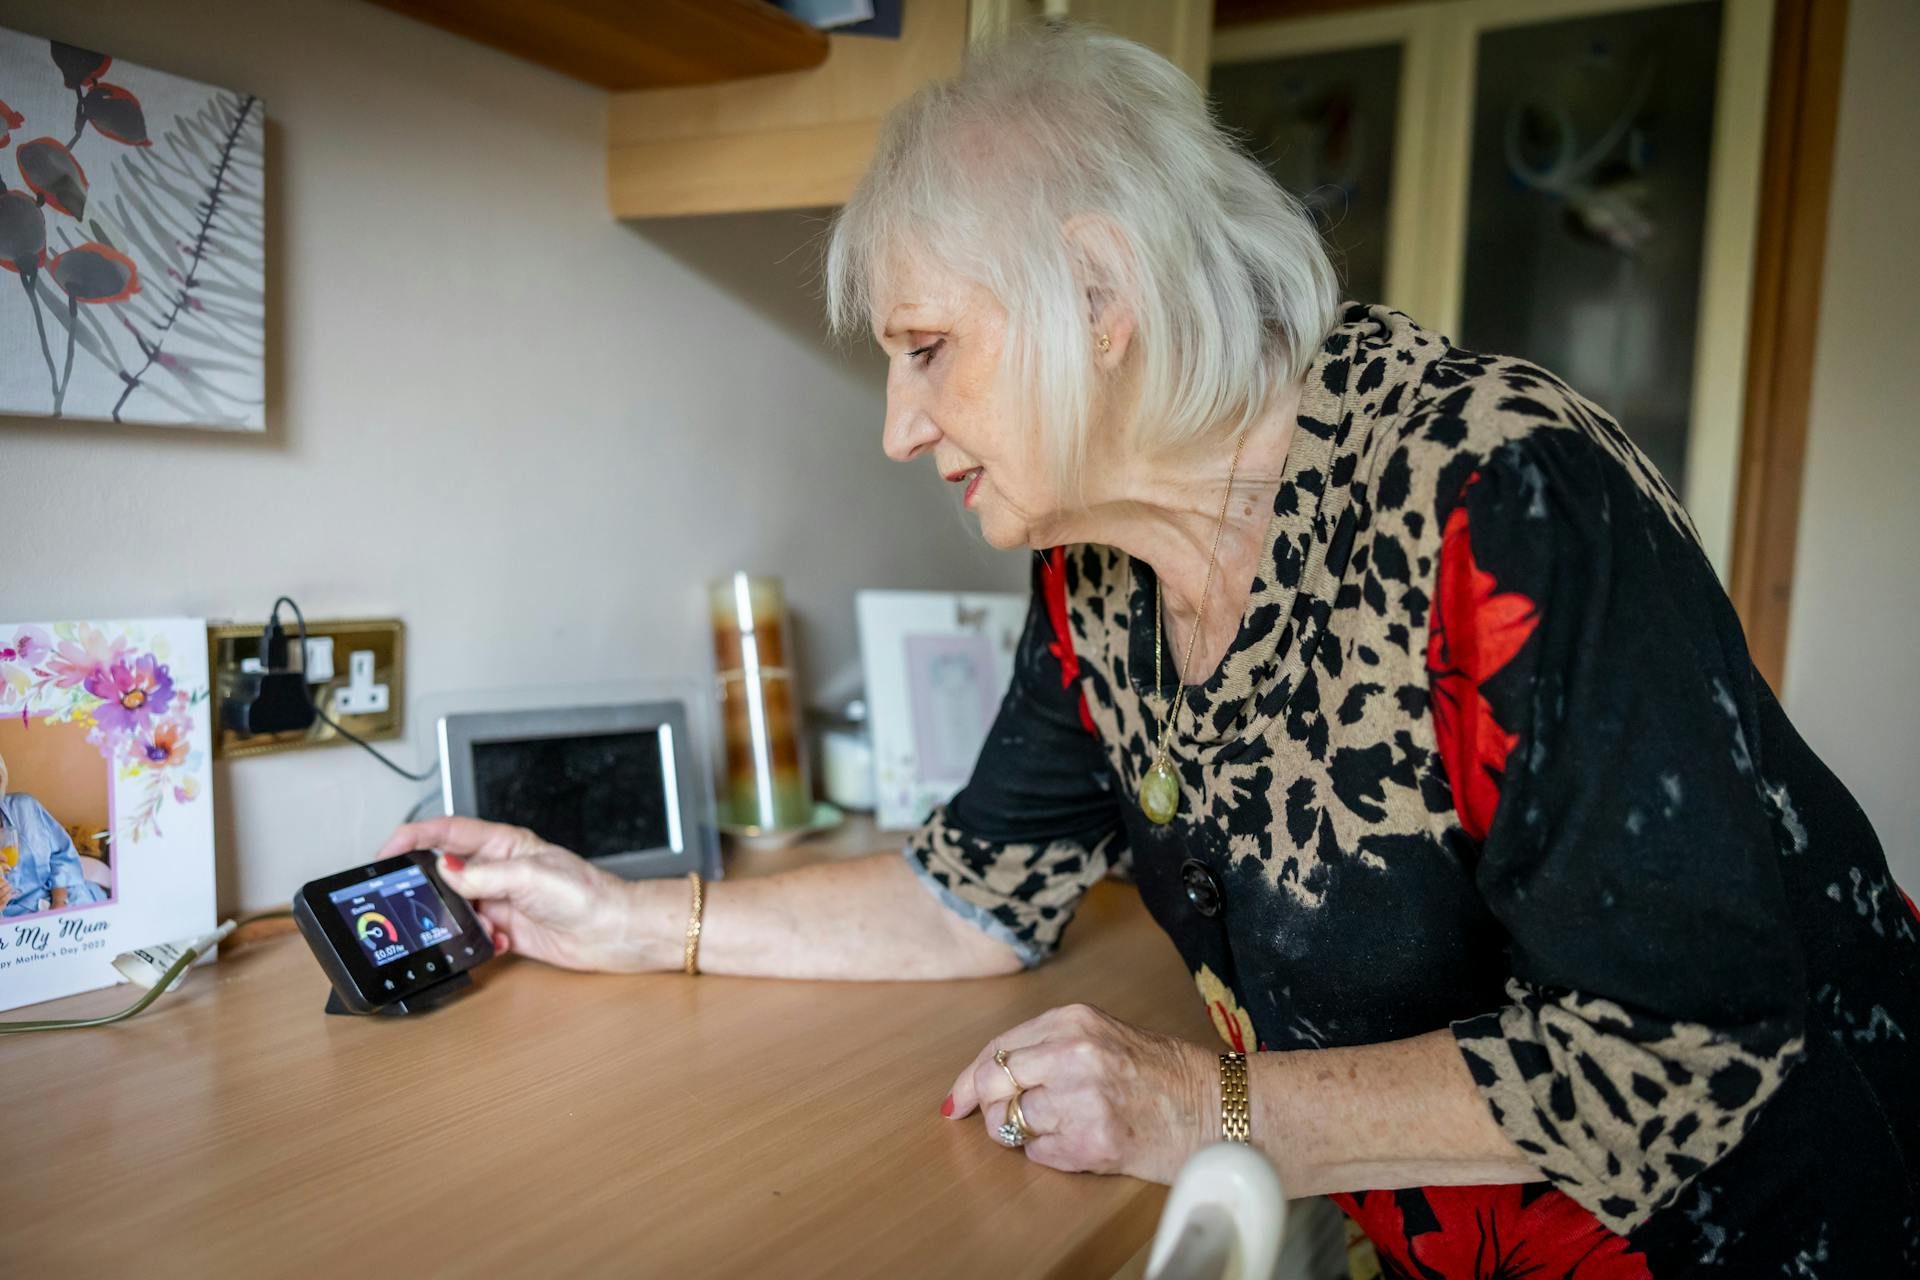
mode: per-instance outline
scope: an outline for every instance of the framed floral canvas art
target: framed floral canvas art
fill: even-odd
[[[150,69],[103,53],[0,28],[0,413],[253,430],[264,428],[264,110],[258,98]]]
[[[121,952],[181,939],[213,929],[215,901],[208,666],[204,622],[179,620],[0,624],[0,1010],[108,985],[120,980],[110,961]]]

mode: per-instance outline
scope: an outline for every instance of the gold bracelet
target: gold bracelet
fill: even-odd
[[[1248,1086],[1247,1061],[1245,1055],[1237,1052],[1224,1052],[1219,1055],[1221,1078],[1221,1134],[1224,1141],[1250,1144],[1250,1104]]]
[[[704,892],[702,879],[698,872],[690,872],[688,877],[691,885],[692,899],[691,912],[686,931],[684,954],[684,972],[690,976],[697,976],[700,972],[698,965],[699,941],[703,924]]]

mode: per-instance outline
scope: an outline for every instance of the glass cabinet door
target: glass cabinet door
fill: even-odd
[[[1222,64],[1217,62],[1211,73],[1211,90],[1221,121],[1242,135],[1279,184],[1307,204],[1332,248],[1344,298],[1373,302],[1386,298],[1388,224],[1404,52],[1398,43],[1386,43]]]
[[[1552,370],[1615,417],[1675,487],[1685,493],[1721,20],[1719,0],[1707,0],[1486,30],[1478,34],[1471,120],[1470,163],[1458,340],[1474,349],[1522,356]]]
[[[1472,349],[1533,359],[1614,415],[1684,498],[1711,561],[1724,573],[1730,557],[1774,0],[1423,0],[1339,9],[1301,0],[1302,15],[1217,28],[1211,82],[1217,109],[1284,185],[1312,207],[1334,250],[1348,298],[1386,302]]]

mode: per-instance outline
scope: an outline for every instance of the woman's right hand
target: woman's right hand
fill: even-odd
[[[636,886],[594,866],[572,852],[545,841],[527,829],[463,817],[445,817],[399,826],[379,852],[380,859],[424,848],[440,851],[440,871],[448,886],[471,902],[489,933],[496,952],[516,951],[569,969],[632,971],[664,967],[666,959],[660,940],[647,938],[636,903]]]

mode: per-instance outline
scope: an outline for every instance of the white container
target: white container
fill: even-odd
[[[873,752],[871,738],[866,725],[834,726],[821,729],[819,757],[822,789],[829,801],[845,810],[872,811],[876,806]]]

